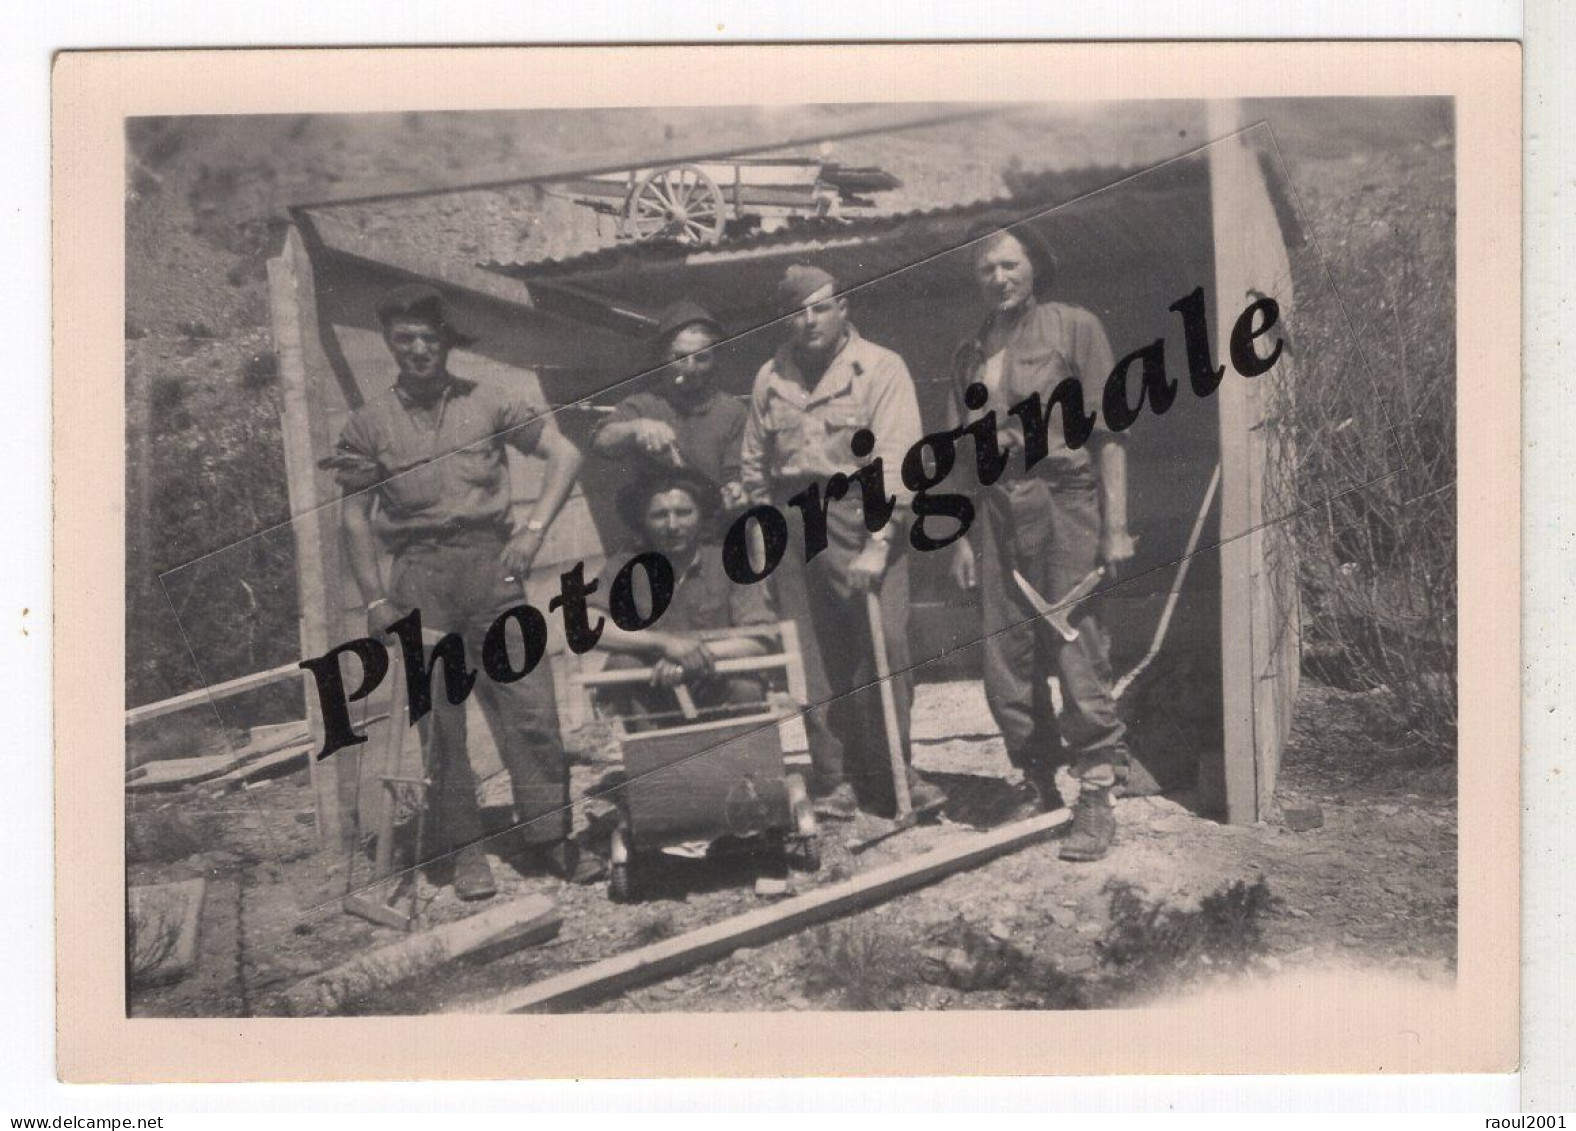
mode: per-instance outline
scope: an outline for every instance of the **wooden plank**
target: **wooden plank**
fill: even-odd
[[[295,660],[279,667],[241,677],[208,687],[199,688],[168,699],[128,710],[125,715],[126,725],[135,725],[183,710],[212,703],[225,698],[271,685],[293,677],[301,678],[306,675]]]
[[[1225,757],[1224,788],[1227,819],[1236,824],[1259,820],[1272,803],[1281,750],[1287,736],[1297,688],[1297,625],[1286,620],[1296,615],[1296,578],[1281,520],[1295,503],[1275,477],[1285,472],[1281,435],[1270,415],[1274,383],[1289,379],[1290,358],[1286,355],[1272,372],[1250,381],[1230,372],[1219,390],[1221,453],[1221,624]],[[1291,273],[1285,243],[1256,154],[1246,134],[1237,134],[1209,147],[1212,219],[1214,233],[1217,358],[1229,356],[1228,337],[1238,311],[1259,296],[1275,297],[1285,322],[1292,311]],[[1241,128],[1243,119],[1239,103],[1210,103],[1209,132],[1220,138]]]
[[[649,684],[655,671],[652,667],[607,668],[597,672],[584,674],[577,677],[580,684],[586,688]],[[713,665],[716,673],[722,675],[784,670],[788,667],[788,657],[782,654],[768,654],[756,656],[729,658],[717,661]]]
[[[288,494],[295,545],[300,647],[304,656],[322,655],[330,647],[323,545],[324,521],[316,511],[319,503],[313,437],[313,412],[309,397],[303,312],[315,310],[309,269],[298,232],[291,230],[281,256],[267,263],[275,348],[278,357],[283,408],[281,422]],[[340,847],[343,836],[340,799],[328,767],[311,758],[308,764],[316,811],[316,831],[320,847]],[[307,721],[316,746],[321,749],[323,725],[315,695],[306,695]]]
[[[140,792],[165,789],[175,789],[216,778],[240,765],[241,758],[235,754],[216,755],[157,760],[144,763],[126,774],[126,792]]]
[[[220,789],[289,772],[304,763],[309,764],[311,753],[319,748],[315,739],[308,739],[299,745],[274,751],[241,765],[227,773],[213,778],[206,783],[208,787]]]
[[[1249,824],[1258,819],[1251,595],[1252,544],[1243,535],[1254,526],[1248,385],[1234,373],[1228,373],[1218,392],[1221,460],[1221,628],[1225,814],[1230,823]],[[1228,358],[1230,325],[1246,287],[1250,252],[1241,223],[1244,152],[1239,139],[1231,138],[1210,146],[1211,208],[1215,258],[1216,358]],[[1208,105],[1208,132],[1218,138],[1241,128],[1241,105],[1227,101]]]
[[[208,881],[198,878],[181,882],[129,887],[127,894],[127,910],[133,926],[131,942],[134,952],[128,961],[147,965],[138,978],[143,984],[155,985],[178,981],[196,967],[200,917]]]
[[[492,907],[482,913],[426,930],[305,979],[284,993],[277,1003],[282,1011],[295,1016],[331,1014],[388,987],[435,970],[456,959],[490,960],[525,946],[545,941],[557,933],[563,921],[552,900],[536,895]]]
[[[304,719],[290,722],[258,725],[249,728],[249,743],[246,749],[258,754],[265,753],[310,737],[310,731]]]
[[[1034,843],[1071,819],[1065,809],[979,834],[967,834],[919,856],[889,865],[838,885],[810,893],[667,940],[652,944],[460,1009],[469,1013],[520,1013],[554,1009],[607,997],[726,955],[743,946],[757,946],[813,924],[885,900]]]

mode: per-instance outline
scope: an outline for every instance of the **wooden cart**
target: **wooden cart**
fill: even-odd
[[[794,217],[838,217],[874,207],[875,202],[863,194],[887,191],[902,186],[898,179],[878,168],[844,166],[811,158],[740,158],[634,169],[564,182],[576,194],[574,202],[619,219],[618,238],[639,241],[660,240],[690,245],[717,244],[726,234],[736,235]]]
[[[771,684],[758,709],[737,706],[706,711],[682,694],[680,718],[611,714],[595,694],[600,689],[646,684],[652,668],[606,669],[570,677],[576,695],[591,694],[598,711],[611,722],[620,740],[625,781],[618,791],[618,822],[610,840],[610,898],[621,902],[638,897],[640,874],[656,855],[669,850],[692,856],[741,847],[782,851],[789,865],[808,872],[820,869],[817,822],[804,780],[785,766],[780,727],[805,700],[802,660],[793,621],[700,633],[703,638],[774,636],[780,647],[777,653],[718,661],[718,675],[763,674]]]

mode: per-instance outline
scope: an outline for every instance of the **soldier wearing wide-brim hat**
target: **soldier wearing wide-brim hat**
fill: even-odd
[[[735,505],[743,498],[739,486],[739,453],[746,411],[740,401],[717,387],[715,346],[727,337],[721,321],[697,303],[683,299],[659,314],[649,343],[649,370],[627,383],[628,392],[598,428],[592,442],[597,453],[625,464],[629,475],[645,474],[654,467],[691,466],[718,484],[728,505]]]
[[[625,687],[604,697],[620,716],[683,716],[673,689],[681,683],[689,688],[695,705],[713,717],[738,709],[760,709],[765,697],[758,677],[715,672],[716,661],[762,654],[766,645],[760,637],[747,635],[708,636],[718,630],[770,625],[777,621],[763,585],[736,585],[725,573],[721,549],[715,542],[715,522],[722,510],[721,494],[715,483],[690,467],[658,469],[627,484],[616,497],[620,514],[636,535],[636,549],[663,554],[675,582],[662,615],[649,627],[633,632],[620,627],[608,608],[616,581],[629,559],[624,555],[611,556],[590,601],[606,614],[599,647],[612,654],[607,667],[652,666],[654,673],[650,686]],[[631,571],[637,608],[653,609],[648,572]]]

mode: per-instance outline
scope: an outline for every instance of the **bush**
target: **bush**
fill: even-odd
[[[902,939],[858,922],[836,927],[820,926],[801,938],[805,990],[814,994],[838,993],[847,1009],[864,1011],[897,1009],[901,1007],[904,988],[910,983],[912,968],[907,945]]]
[[[1371,322],[1361,330],[1362,355],[1352,348],[1349,328],[1336,317],[1305,318],[1295,326],[1295,379],[1284,383],[1275,412],[1288,440],[1285,481],[1304,485],[1343,482],[1353,489],[1311,496],[1314,506],[1286,508],[1298,554],[1306,670],[1317,679],[1345,688],[1371,690],[1394,735],[1412,744],[1425,760],[1442,762],[1454,758],[1457,720],[1457,656],[1454,269],[1449,213],[1435,216],[1425,209],[1416,216],[1372,221],[1359,248],[1365,268],[1351,267],[1355,285],[1341,296],[1347,308],[1368,311]],[[1298,290],[1328,288],[1327,280],[1298,280]]]
[[[1128,988],[1169,984],[1205,972],[1242,970],[1265,949],[1261,919],[1277,902],[1261,877],[1251,884],[1238,881],[1203,898],[1197,909],[1182,909],[1147,899],[1138,887],[1124,881],[1112,881],[1105,886],[1110,900],[1109,923],[1098,944],[1102,965],[1119,968]]]

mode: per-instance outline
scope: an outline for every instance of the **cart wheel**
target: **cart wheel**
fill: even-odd
[[[810,836],[800,841],[795,850],[789,857],[790,865],[800,871],[807,873],[814,873],[819,871],[822,865],[822,855],[820,842],[818,836]]]
[[[631,192],[626,202],[624,216],[624,234],[637,240],[665,239],[692,245],[716,243],[722,239],[726,220],[726,206],[722,191],[704,171],[695,165],[685,164],[655,171],[645,177]]]

